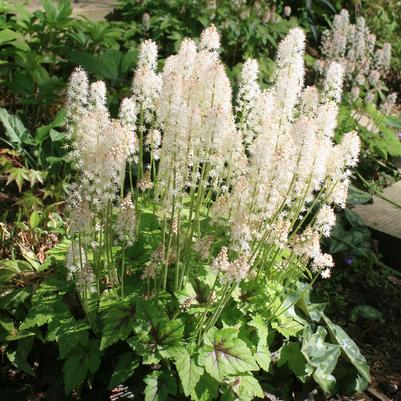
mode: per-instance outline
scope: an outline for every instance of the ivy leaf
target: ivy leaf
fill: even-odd
[[[91,340],[89,346],[85,347],[80,347],[73,352],[66,360],[63,367],[64,372],[65,390],[67,394],[75,388],[83,383],[88,376],[95,373],[99,367],[101,361],[99,349],[99,344],[97,340]]]
[[[106,308],[102,318],[104,324],[103,335],[101,341],[100,350],[103,350],[113,344],[120,340],[125,340],[133,331],[135,321],[136,311],[135,303],[131,296],[122,300],[117,300]]]
[[[146,386],[144,392],[145,397],[145,401],[165,401],[169,395],[175,395],[177,391],[176,383],[174,377],[170,373],[162,371],[154,371],[146,376],[144,380]]]
[[[186,351],[177,359],[176,364],[177,371],[180,378],[184,393],[188,397],[195,387],[204,371],[201,367],[197,366],[195,362],[191,358],[190,354]]]
[[[336,366],[340,353],[340,346],[324,342],[327,335],[326,330],[321,326],[318,327],[316,333],[312,334],[312,331],[309,325],[304,328],[303,336],[302,353],[307,359],[309,365],[316,369],[314,370],[313,377],[325,392],[331,392],[335,386],[336,380],[332,373]]]
[[[109,388],[110,390],[123,383],[131,377],[136,369],[139,365],[139,359],[131,352],[126,352],[119,357],[116,367],[109,382]]]
[[[199,364],[205,367],[205,369],[212,377],[221,382],[227,375],[232,375],[245,372],[252,370],[258,370],[258,366],[255,361],[250,350],[247,346],[245,342],[237,338],[238,334],[237,330],[233,328],[225,328],[220,330],[213,328],[205,335],[204,345],[199,352]]]
[[[323,314],[323,318],[332,336],[339,345],[341,349],[346,356],[358,371],[364,380],[368,383],[370,383],[370,377],[369,368],[367,362],[365,358],[361,353],[357,345],[356,344],[341,327],[333,323],[328,317]]]

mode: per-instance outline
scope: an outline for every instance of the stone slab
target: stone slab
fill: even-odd
[[[362,219],[367,226],[371,228],[389,235],[396,238],[401,239],[401,209],[395,206],[381,198],[375,195],[373,197],[374,201],[372,204],[362,205],[358,205],[352,209],[362,218]],[[383,194],[385,197],[401,205],[401,181],[398,182],[384,189]]]
[[[101,20],[114,9],[112,8],[117,4],[117,0],[104,0],[100,1],[94,0],[81,0],[72,2],[73,10],[72,15],[76,17],[80,16],[85,17],[91,20]],[[43,8],[41,5],[40,0],[32,0],[28,1],[20,0],[9,0],[8,3],[11,4],[18,4],[26,6],[27,9],[32,12]]]

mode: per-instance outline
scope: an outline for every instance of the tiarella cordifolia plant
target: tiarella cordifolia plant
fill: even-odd
[[[157,73],[157,47],[150,39],[142,44],[137,69],[134,75],[132,97],[123,100],[118,119],[111,119],[106,108],[105,84],[99,81],[89,86],[85,72],[78,68],[72,75],[69,91],[69,130],[79,178],[71,188],[70,200],[72,244],[67,258],[68,278],[74,280],[93,330],[97,332],[97,323],[91,316],[91,302],[97,298],[103,311],[114,296],[124,303],[116,314],[129,313],[117,326],[106,322],[100,349],[127,338],[132,329],[137,334],[128,341],[146,364],[156,364],[170,358],[174,360],[186,395],[198,400],[193,391],[203,372],[235,391],[235,375],[266,367],[266,334],[263,328],[258,348],[262,356],[253,356],[234,328],[217,329],[242,323],[226,314],[235,309],[242,312],[251,326],[260,327],[252,313],[261,313],[263,325],[279,317],[291,304],[282,307],[283,295],[302,278],[329,277],[334,260],[320,249],[319,239],[328,236],[335,222],[334,207],[344,207],[352,167],[357,164],[360,138],[353,132],[346,134],[339,146],[332,143],[342,88],[343,67],[335,62],[330,65],[322,89],[304,86],[304,32],[293,28],[279,46],[272,86],[268,90],[258,87],[258,62],[249,59],[244,65],[237,99],[233,99],[230,83],[219,57],[220,35],[213,26],[203,32],[198,45],[190,39],[183,40],[178,54],[168,58],[161,73]],[[232,358],[228,364],[221,360],[228,346],[241,351],[241,363]],[[259,306],[247,299],[260,290]],[[264,289],[275,285],[276,296],[269,298]],[[247,376],[256,387],[252,396],[261,395],[260,385]],[[178,352],[176,347],[185,342],[191,351]],[[127,306],[130,298],[137,301],[133,314]],[[124,329],[135,317],[140,316],[137,325]],[[194,374],[187,380],[186,365]],[[223,348],[216,351],[215,346],[221,343]],[[125,181],[130,183],[127,195]],[[129,178],[124,178],[128,166]],[[105,312],[106,320],[113,316]]]
[[[384,100],[383,108],[387,111],[394,106],[396,99],[396,93],[392,93],[387,97],[384,96],[387,89],[384,82],[384,78],[390,67],[391,55],[391,44],[385,43],[379,48],[376,43],[376,36],[371,33],[363,17],[357,17],[355,25],[350,22],[348,10],[344,9],[334,17],[331,29],[324,32],[321,47],[323,59],[317,61],[317,67],[321,72],[327,69],[330,63],[334,61],[342,64],[344,68],[345,81],[351,92],[351,95],[354,101],[362,94],[365,98],[366,102],[369,103],[379,100]]]
[[[217,306],[211,307],[209,325],[213,325],[238,283],[261,277],[283,281],[298,279],[310,265],[313,272],[329,278],[333,263],[330,255],[322,253],[319,243],[320,236],[328,236],[335,221],[333,206],[345,207],[350,168],[356,165],[359,151],[359,139],[355,133],[346,134],[340,146],[332,143],[341,92],[343,70],[340,64],[331,63],[321,92],[315,87],[303,88],[304,69],[303,65],[304,35],[301,29],[293,29],[279,47],[272,87],[263,91],[257,83],[258,66],[256,60],[248,60],[244,65],[235,114],[232,105],[232,89],[218,55],[219,33],[212,27],[204,31],[199,45],[188,39],[183,42],[178,54],[167,59],[161,76],[156,73],[157,47],[150,39],[142,44],[140,57],[133,83],[133,96],[123,100],[118,121],[108,117],[104,82],[95,82],[89,86],[84,70],[78,68],[72,76],[69,91],[70,134],[74,148],[72,154],[81,173],[78,183],[73,185],[70,198],[72,246],[69,257],[70,277],[77,276],[80,288],[101,292],[105,285],[120,286],[124,279],[124,268],[117,272],[113,247],[117,243],[124,248],[135,243],[142,207],[152,205],[155,214],[160,218],[162,239],[140,277],[148,281],[149,295],[157,297],[160,291],[180,291],[196,272],[191,269],[191,261],[198,253],[206,259],[215,278],[213,297],[218,299]],[[137,166],[137,188],[123,198],[125,169],[127,161]],[[226,245],[219,250],[203,223],[207,219],[226,230]],[[284,248],[290,253],[284,264],[278,260]]]

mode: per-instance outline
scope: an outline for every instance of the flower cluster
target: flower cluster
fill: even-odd
[[[300,277],[305,269],[328,278],[334,261],[320,248],[320,238],[329,236],[335,221],[334,208],[345,206],[351,169],[357,164],[360,138],[353,132],[344,135],[343,141],[336,145],[333,140],[343,83],[344,67],[339,63],[332,62],[326,71],[322,91],[313,86],[304,88],[304,62],[305,34],[300,28],[293,28],[278,47],[275,71],[270,89],[262,89],[258,82],[258,62],[250,59],[244,63],[236,98],[219,55],[220,35],[213,25],[202,33],[199,45],[190,39],[183,41],[177,54],[167,58],[160,74],[157,69],[157,47],[150,39],[141,45],[138,64],[134,75],[132,96],[122,101],[118,119],[111,119],[106,106],[105,84],[99,81],[91,85],[82,69],[77,69],[71,79],[68,102],[70,135],[79,176],[70,196],[71,232],[75,240],[71,250],[82,249],[86,260],[74,257],[69,269],[71,277],[90,277],[88,262],[92,263],[97,287],[120,285],[122,295],[126,270],[124,252],[139,237],[144,243],[145,260],[138,277],[145,282],[148,297],[157,296],[161,290],[179,294],[198,273],[199,265],[214,277],[215,283],[206,298],[217,300],[218,306],[208,324],[212,324],[223,308],[235,286],[243,280],[253,280],[260,275],[282,281]],[[125,171],[129,171],[130,191],[126,196],[125,177]],[[141,227],[149,223],[150,215],[159,222],[141,231]],[[189,299],[194,297],[188,292],[183,295]]]
[[[377,99],[377,95],[378,91],[385,92],[384,77],[390,67],[391,57],[391,45],[385,42],[381,48],[376,45],[376,36],[371,33],[363,17],[358,17],[355,24],[350,23],[349,12],[344,8],[340,13],[335,16],[330,30],[324,30],[321,49],[323,58],[317,62],[317,67],[321,72],[327,69],[329,64],[334,61],[342,64],[345,71],[345,81],[351,90],[353,98],[356,99],[361,93],[361,88],[366,92],[366,102],[372,102]],[[386,104],[386,108],[389,108],[390,100],[392,105],[395,103],[395,99],[396,93],[390,95],[389,100]]]

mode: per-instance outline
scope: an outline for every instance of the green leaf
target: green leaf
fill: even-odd
[[[356,344],[341,327],[333,323],[327,316],[323,315],[323,318],[333,338],[340,346],[342,351],[358,371],[364,380],[368,383],[370,383],[370,377],[369,368],[367,362],[365,358],[361,353],[357,345]]]
[[[99,367],[101,361],[100,357],[99,344],[97,340],[91,340],[89,346],[77,348],[66,360],[63,367],[64,372],[65,390],[67,394],[75,388],[83,383],[88,376],[95,373]]]
[[[197,366],[195,362],[191,358],[190,354],[184,350],[183,354],[175,362],[178,374],[180,378],[184,393],[188,397],[192,393],[195,387],[204,371],[201,367]]]
[[[118,341],[127,339],[130,334],[132,334],[134,327],[136,312],[135,302],[132,297],[128,297],[122,300],[117,300],[106,309],[102,317],[102,320],[104,324],[103,333],[100,349],[103,350]]]
[[[85,320],[76,321],[69,313],[66,313],[67,319],[59,318],[50,322],[48,326],[48,334],[47,339],[50,341],[57,341],[59,348],[60,358],[65,358],[75,349],[80,346],[86,346],[89,341],[89,331],[90,327]]]
[[[260,367],[262,369],[266,371],[267,372],[269,371],[271,359],[271,355],[269,350],[267,346],[259,345],[258,344],[256,351],[254,355],[256,361]]]
[[[305,375],[305,371],[306,361],[304,357],[301,352],[301,349],[298,343],[290,342],[282,347],[280,353],[280,358],[277,364],[280,367],[287,363],[292,372],[298,377],[301,378]]]
[[[302,353],[308,361],[308,364],[314,368],[313,378],[314,378],[324,391],[330,393],[334,388],[336,382],[335,378],[332,374],[336,366],[340,353],[340,346],[325,342],[327,332],[321,325],[313,335],[310,326],[305,326],[303,336]]]
[[[35,142],[40,145],[49,135],[53,142],[59,141],[65,137],[65,134],[58,131],[54,130],[54,128],[63,127],[66,121],[66,109],[61,109],[57,114],[51,123],[47,125],[39,127],[36,131],[35,136]]]
[[[351,184],[349,187],[348,191],[347,204],[351,206],[353,205],[364,204],[368,203],[373,201],[373,197],[368,193],[359,189],[353,185]]]
[[[26,142],[31,143],[31,136],[29,132],[25,127],[22,122],[17,116],[9,114],[6,109],[0,107],[0,120],[5,128],[5,132],[8,138],[12,144],[16,145],[19,150],[22,143]]]
[[[7,356],[11,363],[19,369],[30,375],[35,376],[35,374],[32,368],[27,361],[28,355],[32,348],[35,337],[33,335],[28,337],[20,339],[18,342],[17,351],[7,352]]]
[[[0,260],[0,284],[6,283],[10,280],[15,276],[25,271],[36,271],[34,267],[26,261],[18,260]]]
[[[136,369],[139,365],[139,360],[133,352],[128,352],[121,355],[118,360],[116,367],[109,382],[108,386],[110,390],[123,383],[131,377]]]
[[[235,378],[235,381],[232,387],[233,390],[241,401],[252,401],[256,397],[264,398],[264,393],[257,379],[253,376],[249,374],[244,374],[246,375],[241,375]]]
[[[8,170],[9,171],[9,175],[6,184],[7,185],[14,181],[16,182],[18,189],[19,192],[21,193],[24,181],[30,181],[29,170],[26,169],[21,167],[13,167]]]
[[[144,392],[145,397],[145,401],[165,401],[169,395],[175,395],[177,391],[176,383],[174,377],[169,372],[161,371],[154,371],[145,377],[144,381],[146,385]]]
[[[255,361],[250,350],[247,346],[245,342],[237,338],[238,334],[237,330],[233,328],[226,328],[219,330],[213,327],[205,336],[204,345],[199,352],[199,365],[204,366],[206,371],[216,380],[221,381],[228,375],[234,375],[240,373],[247,372],[251,370],[258,370],[258,366]]]
[[[208,401],[215,400],[218,395],[218,391],[219,383],[214,379],[207,373],[205,372],[201,377],[194,389],[191,393],[191,399],[195,401]]]
[[[18,38],[18,34],[16,32],[6,28],[7,29],[4,29],[0,30],[0,45],[6,42],[9,42],[14,40]]]
[[[39,226],[41,219],[40,215],[38,211],[34,211],[31,215],[29,221],[29,225],[30,223],[31,228],[35,228]]]
[[[42,283],[35,292],[32,297],[32,305],[24,321],[20,326],[19,330],[25,330],[34,327],[40,327],[54,320],[58,320],[58,316],[69,313],[67,306],[63,301],[62,296],[65,292],[63,290],[63,282],[54,280],[54,282],[49,280]]]
[[[351,314],[351,318],[350,316],[351,321],[357,321],[359,317],[361,317],[365,319],[374,320],[382,320],[383,316],[382,312],[373,307],[369,305],[357,305],[352,309]]]

